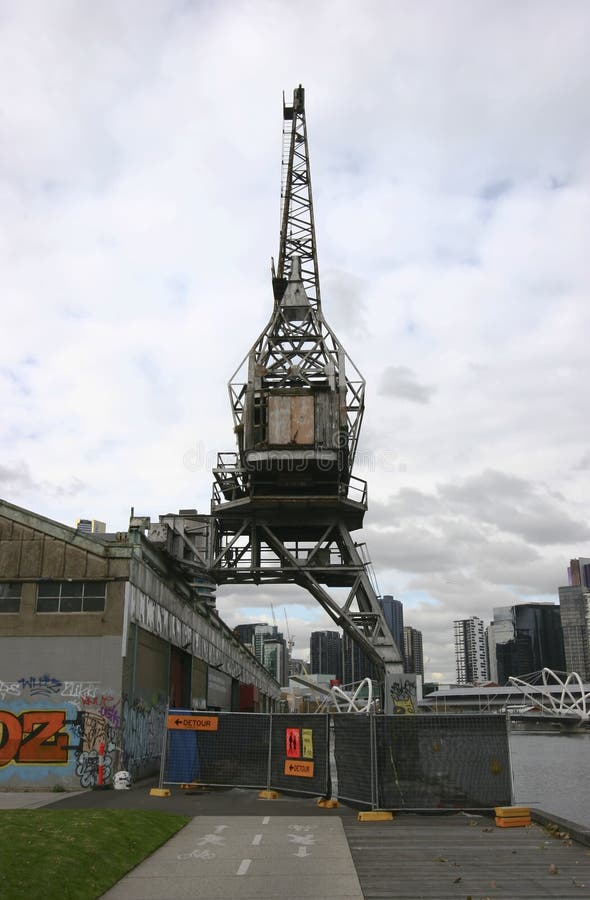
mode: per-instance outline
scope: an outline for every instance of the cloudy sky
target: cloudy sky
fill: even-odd
[[[81,515],[106,520],[110,531],[126,529],[130,507],[151,517],[186,506],[208,511],[214,454],[234,447],[226,382],[265,323],[271,310],[270,257],[277,254],[283,90],[305,85],[324,314],[367,379],[367,407],[356,474],[369,480],[370,507],[364,532],[381,590],[403,600],[405,622],[423,631],[427,678],[454,679],[452,619],[476,614],[489,622],[494,607],[529,600],[555,601],[570,556],[590,556],[590,456],[588,403],[590,329],[588,228],[590,208],[590,8],[587,2],[342,0],[231,0],[18,3],[0,0],[0,262],[2,354],[0,360],[0,497],[70,525]],[[310,629],[330,625],[313,600],[291,589],[262,592],[219,592],[219,609],[229,622],[270,619],[270,601],[282,626],[286,607],[298,655],[307,655]]]

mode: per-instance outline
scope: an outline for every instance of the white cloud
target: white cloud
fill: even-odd
[[[85,514],[124,529],[130,506],[152,515],[182,507],[209,508],[211,463],[217,450],[234,448],[226,383],[272,309],[268,259],[277,252],[281,134],[281,91],[306,86],[319,257],[325,313],[368,381],[367,408],[360,451],[372,503],[366,535],[384,590],[407,600],[410,623],[422,628],[429,669],[453,678],[451,619],[462,612],[489,618],[493,605],[557,592],[570,556],[588,555],[588,432],[585,396],[590,370],[588,351],[590,273],[586,249],[590,177],[587,34],[590,16],[586,2],[427,3],[346,0],[207,4],[172,1],[84,4],[76,0],[3,6],[0,15],[0,74],[6,86],[0,122],[0,267],[3,297],[0,454],[5,498],[68,523]],[[245,597],[227,601],[228,617],[257,604]],[[298,643],[304,642],[305,616],[298,614]]]

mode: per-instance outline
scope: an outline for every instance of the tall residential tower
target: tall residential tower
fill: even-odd
[[[456,660],[456,676],[458,684],[479,684],[488,680],[489,672],[487,648],[483,621],[477,617],[472,618],[454,621],[455,652]]]

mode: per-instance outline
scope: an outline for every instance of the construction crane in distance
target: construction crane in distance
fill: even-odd
[[[286,608],[284,606],[283,610],[286,624],[287,644],[288,648],[289,656],[290,657],[295,643],[291,635],[287,614]]]

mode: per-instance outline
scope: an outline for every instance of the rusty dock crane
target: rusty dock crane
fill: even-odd
[[[383,673],[385,685],[384,710],[390,711],[388,678],[402,670],[402,657],[384,618],[368,570],[367,562],[350,534],[361,528],[367,507],[367,484],[352,474],[364,409],[365,381],[325,319],[321,303],[303,86],[294,90],[292,105],[283,103],[283,150],[280,245],[277,268],[272,271],[272,313],[266,326],[230,380],[229,389],[237,451],[219,454],[215,471],[208,546],[208,573],[217,584],[266,583],[294,583],[310,592],[339,627],[349,634]],[[330,588],[346,589],[335,594]]]

